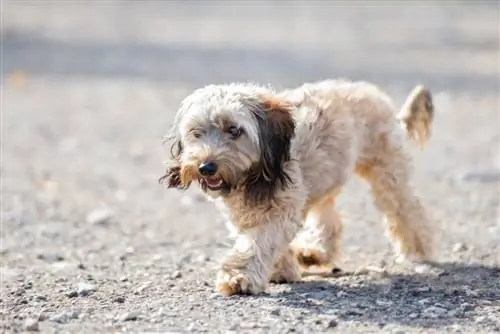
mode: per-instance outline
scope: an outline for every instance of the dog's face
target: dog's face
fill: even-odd
[[[245,198],[251,201],[259,201],[271,198],[278,187],[285,187],[290,180],[283,168],[283,164],[290,159],[290,142],[294,134],[294,124],[289,103],[276,98],[266,90],[252,85],[235,84],[229,85],[209,86],[199,89],[184,99],[174,121],[171,137],[174,141],[172,148],[172,156],[166,175],[161,179],[169,187],[187,189],[192,182],[198,182],[203,190],[213,197],[227,196],[235,189],[242,189],[245,193]]]

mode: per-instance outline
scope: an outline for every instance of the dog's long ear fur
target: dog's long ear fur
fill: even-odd
[[[172,142],[170,150],[171,157],[167,164],[165,175],[159,178],[159,182],[166,185],[168,188],[187,189],[191,184],[183,184],[181,177],[181,169],[180,156],[183,151],[183,146],[177,131],[177,122],[174,121],[174,125],[167,136],[165,136],[163,141],[164,143],[170,141]]]
[[[255,203],[271,199],[277,190],[286,188],[292,181],[291,177],[287,174],[283,167],[284,163],[290,160],[290,144],[295,132],[295,124],[291,112],[292,106],[287,102],[272,96],[262,96],[256,103],[252,103],[251,111],[256,119],[259,127],[259,140],[261,156],[259,164],[255,165],[250,171],[245,185],[245,196],[246,200]]]

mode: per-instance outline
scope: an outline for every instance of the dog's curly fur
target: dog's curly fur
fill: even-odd
[[[288,282],[301,280],[301,269],[314,265],[334,266],[339,252],[341,221],[335,209],[335,198],[351,175],[356,174],[370,184],[375,204],[387,220],[388,231],[398,253],[417,260],[429,259],[432,249],[432,234],[428,215],[410,186],[411,160],[404,145],[407,138],[423,145],[429,137],[433,113],[433,106],[430,91],[419,85],[412,91],[399,113],[387,95],[370,83],[339,80],[327,80],[280,92],[251,83],[238,83],[223,85],[210,85],[195,91],[183,100],[168,138],[173,140],[171,155],[166,174],[160,179],[168,187],[186,189],[194,182],[198,182],[205,193],[212,198],[225,216],[235,237],[235,244],[222,262],[216,280],[216,287],[224,296],[239,293],[259,293],[265,289],[269,281]],[[214,162],[218,168],[214,175],[200,175],[199,165],[207,162]]]

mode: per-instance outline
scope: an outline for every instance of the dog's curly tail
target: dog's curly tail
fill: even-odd
[[[431,126],[434,115],[434,105],[432,100],[432,96],[429,90],[421,85],[417,85],[410,93],[397,116],[397,118],[407,133],[410,139],[419,144],[422,149],[429,139],[431,134]]]

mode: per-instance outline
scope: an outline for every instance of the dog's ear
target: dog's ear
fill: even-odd
[[[295,123],[291,113],[292,107],[290,103],[272,96],[261,96],[257,103],[253,104],[251,110],[257,120],[259,136],[259,141],[261,157],[259,163],[250,170],[245,186],[245,194],[246,199],[252,202],[258,202],[271,199],[279,188],[284,189],[292,180],[284,169],[284,163],[290,160],[290,145],[295,132]]]
[[[171,156],[167,164],[165,175],[159,178],[159,183],[166,185],[168,189],[169,188],[187,189],[190,185],[190,182],[186,184],[182,182],[181,171],[181,166],[180,157],[183,151],[183,146],[180,137],[177,132],[175,124],[174,126],[168,135],[163,138],[163,143],[172,142],[170,149]]]

